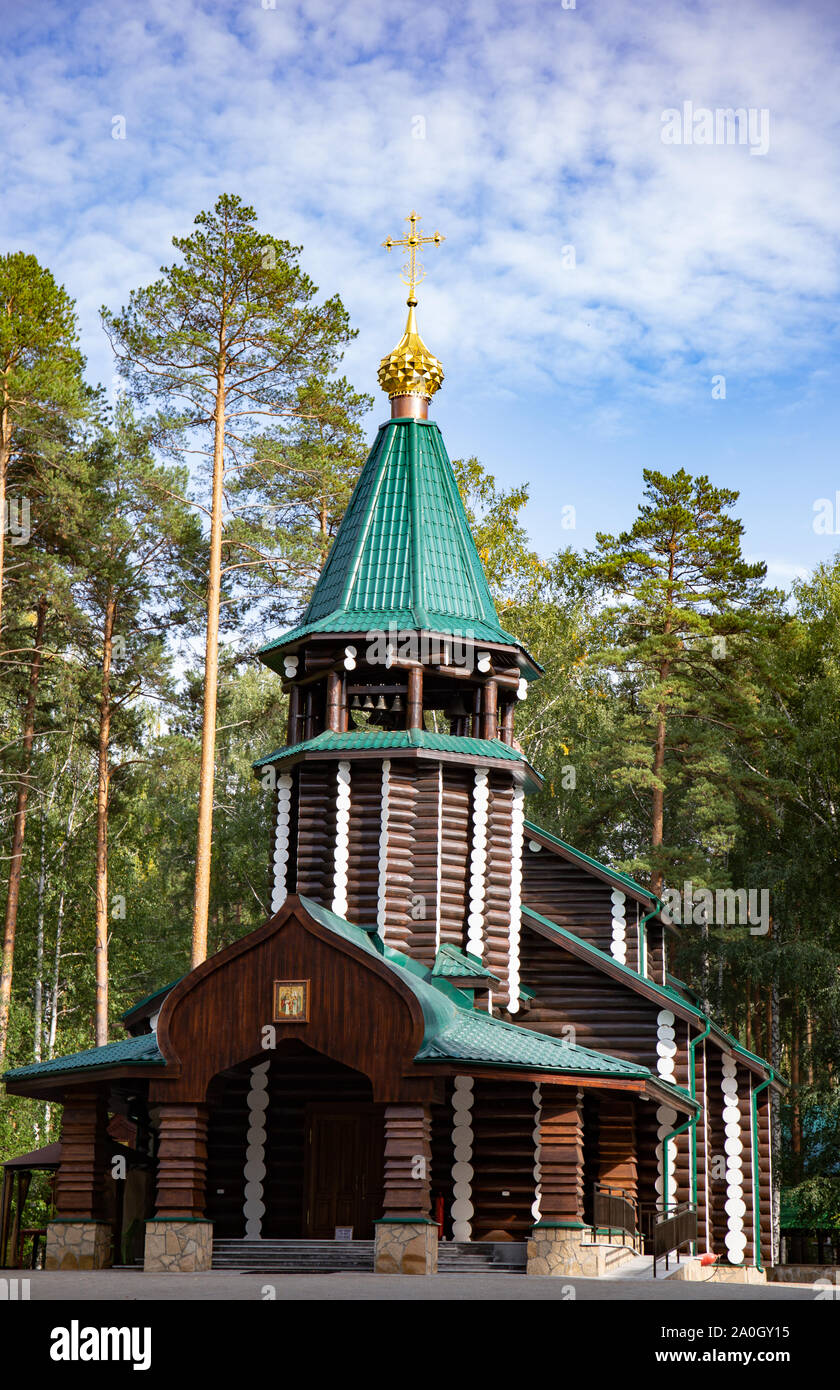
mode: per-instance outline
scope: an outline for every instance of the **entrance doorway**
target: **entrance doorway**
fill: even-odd
[[[351,1228],[353,1239],[373,1239],[374,1222],[381,1214],[384,1150],[382,1111],[373,1106],[351,1107],[311,1105],[307,1107],[306,1140],[306,1170],[308,1177],[304,1224],[306,1236],[313,1239],[333,1239],[337,1228]]]
[[[353,1227],[353,1239],[372,1239],[374,1221],[381,1216],[384,1193],[384,1107],[374,1105],[370,1079],[293,1039],[282,1042],[269,1055],[268,1099],[262,1157],[264,1169],[261,1197],[265,1207],[260,1235],[266,1240],[334,1239],[336,1227]],[[251,1111],[248,1102],[253,1067],[266,1059],[263,1053],[216,1077],[208,1090],[209,1119],[206,1211],[217,1239],[242,1239],[245,1235],[245,1168],[256,1156],[248,1150]]]

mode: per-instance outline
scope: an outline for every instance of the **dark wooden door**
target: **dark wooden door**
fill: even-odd
[[[353,1227],[353,1239],[372,1239],[374,1234],[373,1222],[381,1215],[383,1182],[384,1138],[382,1116],[373,1109],[313,1109],[307,1116],[307,1197],[304,1226],[306,1236],[315,1239],[333,1239],[336,1226]]]

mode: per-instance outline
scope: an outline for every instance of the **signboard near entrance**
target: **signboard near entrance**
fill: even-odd
[[[351,1226],[337,1226],[335,1229],[335,1241],[352,1241],[354,1228]]]

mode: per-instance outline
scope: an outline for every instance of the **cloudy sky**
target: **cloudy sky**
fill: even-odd
[[[360,332],[344,365],[357,387],[375,391],[375,364],[402,332],[404,308],[398,261],[379,247],[414,206],[447,241],[427,254],[418,320],[425,340],[444,363],[446,382],[433,407],[452,456],[474,453],[505,483],[530,482],[529,530],[542,552],[629,524],[640,494],[642,467],[687,468],[739,489],[750,557],[766,559],[774,582],[785,583],[840,547],[839,535],[814,532],[814,503],[838,495],[835,528],[840,534],[840,461],[838,457],[838,224],[840,220],[840,12],[830,0],[695,0],[544,0],[473,0],[402,5],[377,0],[29,0],[3,0],[1,248],[33,251],[77,299],[92,379],[109,382],[113,367],[97,316],[101,303],[117,308],[171,258],[170,241],[224,190],[254,204],[264,229],[303,245],[303,263],[325,294],[340,292]],[[703,143],[708,112],[732,108],[753,112],[744,143]],[[558,527],[563,505],[576,508],[576,531]],[[370,420],[371,432],[388,411],[381,396]]]

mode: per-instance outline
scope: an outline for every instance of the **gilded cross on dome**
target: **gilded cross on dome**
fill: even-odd
[[[417,259],[418,248],[428,244],[440,245],[445,239],[437,230],[431,236],[424,236],[418,231],[417,224],[422,218],[413,210],[405,220],[410,224],[410,232],[401,239],[387,238],[381,245],[388,251],[395,247],[404,248],[409,251],[409,260],[403,267],[403,280],[409,287],[409,305],[416,304],[415,291],[416,287],[425,278],[425,269]]]

